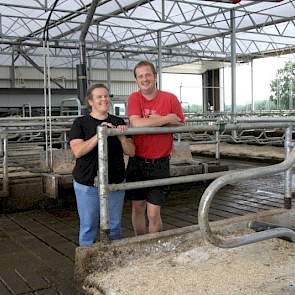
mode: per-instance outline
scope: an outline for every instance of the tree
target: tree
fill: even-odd
[[[272,101],[277,107],[277,109],[293,109],[295,105],[294,103],[295,95],[295,62],[288,61],[283,68],[278,70],[275,79],[271,81],[270,85],[271,89],[270,101]]]

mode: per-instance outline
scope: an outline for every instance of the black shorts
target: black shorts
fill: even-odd
[[[162,178],[166,178],[170,177],[170,173],[169,156],[157,159],[146,159],[136,156],[129,159],[126,175],[126,181],[129,182],[149,180],[153,180]],[[168,195],[169,190],[169,186],[160,186],[156,187],[150,187],[138,189],[128,190],[126,192],[126,198],[130,200],[145,200],[152,204],[161,206],[166,200]]]

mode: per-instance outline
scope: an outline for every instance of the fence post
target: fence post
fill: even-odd
[[[284,203],[284,207],[287,209],[291,209],[292,205],[292,167],[285,171],[285,183],[284,181],[285,188]],[[292,126],[290,126],[286,129],[285,134],[285,140],[284,144],[285,150],[285,159],[288,157],[291,151],[292,145]]]
[[[107,137],[107,127],[101,127],[97,127],[98,145],[98,182],[97,187],[98,187],[100,202],[100,241],[105,242],[109,241],[109,231],[110,233],[109,225],[108,202],[108,160]]]

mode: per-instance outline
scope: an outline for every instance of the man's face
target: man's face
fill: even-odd
[[[156,76],[153,72],[150,66],[146,65],[143,66],[139,67],[137,67],[135,72],[136,74],[136,81],[138,85],[139,88],[143,94],[149,94],[153,93],[156,88]]]

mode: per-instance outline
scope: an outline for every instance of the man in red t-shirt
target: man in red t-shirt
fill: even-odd
[[[134,75],[140,91],[132,93],[128,99],[128,115],[130,123],[132,127],[149,127],[172,126],[183,125],[184,117],[181,106],[176,96],[168,92],[158,90],[156,86],[157,74],[154,65],[147,61],[141,61],[134,67]],[[170,175],[169,158],[172,150],[173,140],[172,134],[155,134],[151,135],[138,135],[134,136],[134,142],[136,149],[136,153],[135,157],[129,159],[127,170],[127,182],[135,181],[150,180],[169,177]],[[145,212],[147,212],[149,233],[157,232],[161,230],[162,226],[160,211],[161,205],[165,202],[167,194],[167,186],[130,190],[126,192],[126,197],[132,200],[132,222],[136,236],[146,233],[146,223]]]

